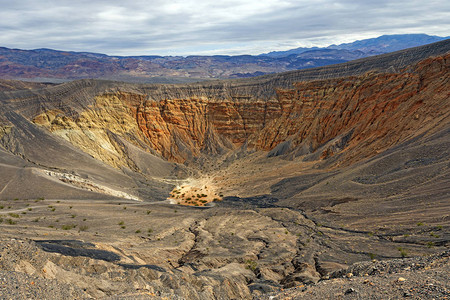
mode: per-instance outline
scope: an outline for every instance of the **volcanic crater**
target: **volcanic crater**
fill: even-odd
[[[296,298],[350,297],[356,294],[364,298],[403,297],[404,292],[420,298],[418,286],[426,283],[410,269],[423,270],[437,288],[430,292],[436,298],[449,296],[448,266],[450,160],[449,39],[438,43],[326,67],[269,75],[250,79],[200,82],[183,85],[137,84],[96,80],[82,80],[53,85],[3,83],[0,99],[0,291],[18,298],[58,298],[163,299],[243,299],[259,298],[282,299],[284,294]],[[389,285],[401,272],[405,289],[393,288],[370,291],[368,282]],[[11,288],[18,281],[21,289]]]

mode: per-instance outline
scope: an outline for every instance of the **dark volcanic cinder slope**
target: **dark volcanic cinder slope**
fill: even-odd
[[[444,273],[448,268],[447,254],[438,255],[448,248],[450,221],[447,213],[449,209],[450,106],[449,95],[449,41],[331,67],[273,75],[241,81],[222,81],[182,85],[141,85],[92,80],[77,81],[35,90],[5,91],[0,93],[0,225],[1,229],[0,266],[7,282],[35,280],[36,286],[28,285],[22,294],[10,289],[0,289],[10,297],[27,297],[33,293],[41,297],[95,297],[210,299],[250,299],[285,288],[297,287],[292,293],[309,291],[310,285],[324,280],[311,290],[318,299],[325,293],[316,289],[331,281],[338,296],[345,295],[354,275],[359,290],[363,284],[396,280],[386,288],[398,296],[403,281],[390,276],[381,278],[379,272],[400,274],[412,282],[408,293],[420,299],[419,285],[424,283],[413,274],[416,268]],[[448,296],[448,282],[432,274],[434,298]],[[434,254],[431,258],[388,261],[384,260]],[[54,279],[60,284],[59,290],[48,291],[39,287],[54,285]],[[360,295],[378,291],[369,288]],[[381,262],[359,263],[374,259]]]
[[[1,91],[22,90],[43,88],[53,85],[51,84],[33,82],[28,82],[13,80],[0,80],[0,91]]]
[[[149,191],[141,192],[136,188],[141,181],[153,186],[152,199],[164,199],[168,191],[162,184],[149,182],[138,174],[131,176],[98,161],[78,149],[74,148],[71,144],[60,138],[51,134],[14,112],[7,112],[5,116],[6,121],[14,126],[4,126],[0,136],[0,144],[5,151],[2,151],[0,156],[6,161],[0,165],[5,182],[0,194],[1,199],[22,198],[34,198],[45,197],[67,199],[103,199],[113,197],[141,200],[141,196],[148,196]],[[170,174],[173,168],[171,164],[165,163],[166,174]],[[22,162],[12,158],[11,154],[23,158]],[[152,159],[152,155],[148,154],[148,159]]]

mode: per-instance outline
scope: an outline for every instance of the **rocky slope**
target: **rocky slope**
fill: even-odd
[[[380,299],[387,293],[398,296],[406,292],[418,297],[428,297],[413,290],[432,282],[436,288],[427,288],[432,296],[448,296],[448,284],[438,274],[446,274],[450,228],[448,193],[450,173],[449,41],[436,44],[334,66],[272,75],[252,79],[208,82],[185,85],[146,85],[93,80],[83,80],[35,89],[20,89],[21,84],[12,84],[0,94],[0,295],[7,297],[55,298],[103,298],[244,299],[282,296],[324,298],[334,286],[346,286],[332,294],[338,297],[363,298],[373,292]],[[222,198],[203,207],[176,205],[178,197],[203,199],[193,191],[209,191]],[[413,274],[416,264],[424,265],[423,274],[431,278],[429,283]],[[407,279],[400,290],[397,275]],[[387,274],[370,273],[371,267]]]

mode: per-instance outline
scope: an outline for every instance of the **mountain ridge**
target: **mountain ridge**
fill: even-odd
[[[273,55],[245,55],[229,56],[225,55],[203,56],[195,55],[185,56],[110,56],[99,53],[61,51],[44,48],[32,50],[9,49],[4,47],[0,47],[0,78],[9,79],[24,79],[40,81],[54,81],[90,78],[135,82],[183,83],[208,79],[242,78],[299,69],[311,68],[340,63],[365,57],[419,45],[444,38],[420,35],[421,39],[412,41],[406,37],[404,42],[397,36],[393,36],[392,40],[396,41],[394,46],[386,46],[386,38],[370,39],[340,46],[330,46],[326,48],[305,48],[299,53],[292,53],[295,49]],[[357,49],[351,45],[364,43],[364,47]],[[375,52],[376,45],[382,44],[387,47],[381,47]]]
[[[358,51],[372,55],[376,55],[384,53],[397,51],[402,49],[415,47],[448,39],[449,37],[432,36],[424,34],[397,34],[393,35],[384,35],[374,38],[365,39],[347,43],[343,43],[338,45],[333,44],[326,47],[301,47],[284,51],[274,51],[260,55],[273,56],[286,56],[294,54],[300,54],[306,52],[314,52],[318,50],[333,49],[341,50]]]

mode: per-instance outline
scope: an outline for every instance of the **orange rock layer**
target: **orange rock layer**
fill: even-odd
[[[272,151],[271,155],[287,154],[293,156],[314,154],[311,159],[323,159],[340,154],[336,163],[347,165],[380,152],[407,139],[448,125],[450,111],[449,90],[449,54],[439,57],[427,59],[399,73],[369,73],[359,76],[296,83],[289,89],[277,90],[275,96],[267,100],[256,100],[250,95],[237,95],[231,91],[218,90],[224,97],[206,96],[201,90],[184,87],[186,97],[170,98],[155,101],[151,91],[144,92],[138,88],[131,90],[121,89],[105,94],[97,95],[94,102],[77,115],[59,110],[51,110],[34,117],[35,122],[47,127],[89,154],[115,167],[127,166],[136,169],[132,160],[125,156],[130,151],[124,148],[123,139],[145,151],[149,151],[147,145],[168,160],[179,162],[185,162],[203,154],[210,155],[222,154],[243,145],[250,149]]]
[[[151,101],[151,95],[140,95],[122,92],[118,94],[119,99],[128,105],[138,125],[139,130],[145,135],[150,146],[165,157],[174,161],[182,162],[203,152],[208,152],[220,147],[231,148],[247,143],[248,147],[260,150],[270,150],[288,139],[291,143],[290,150],[305,144],[312,152],[333,139],[346,134],[349,138],[337,149],[351,160],[369,156],[448,121],[449,113],[449,84],[448,71],[450,54],[440,57],[424,60],[411,69],[398,73],[381,74],[371,73],[362,76],[297,83],[291,90],[278,90],[276,99],[252,102],[233,97],[229,101],[191,97],[186,99],[167,99],[160,101]],[[324,158],[334,154],[336,147],[323,149],[321,157]]]

